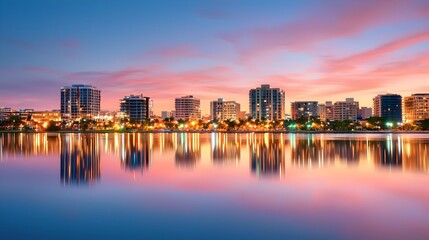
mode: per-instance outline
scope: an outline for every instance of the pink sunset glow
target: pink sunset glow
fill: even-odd
[[[257,12],[249,6],[238,13],[234,13],[234,5],[197,9],[191,14],[180,8],[171,16],[158,20],[156,29],[135,20],[132,16],[124,18],[128,25],[118,22],[109,35],[104,35],[103,28],[88,33],[82,24],[78,32],[72,27],[63,29],[55,36],[49,29],[41,29],[38,39],[18,34],[17,30],[4,28],[0,40],[2,56],[13,56],[0,62],[1,89],[0,104],[15,108],[58,109],[59,89],[63,86],[81,83],[94,85],[102,91],[102,110],[118,110],[120,98],[126,95],[142,93],[154,99],[155,113],[174,109],[174,98],[186,95],[193,95],[201,100],[202,114],[209,114],[209,101],[219,98],[238,101],[245,111],[248,107],[248,90],[262,84],[282,88],[286,93],[286,107],[289,102],[301,100],[332,101],[353,97],[363,106],[371,106],[373,96],[390,91],[406,96],[415,93],[429,90],[429,18],[427,1],[395,1],[319,2],[306,6],[293,5],[266,12]],[[114,23],[112,19],[105,21]]]

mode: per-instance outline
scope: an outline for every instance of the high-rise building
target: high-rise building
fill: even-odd
[[[388,93],[389,94],[380,94],[373,98],[373,116],[376,117],[381,117],[386,119],[389,121],[398,122],[402,122],[402,99],[401,95]]]
[[[293,120],[295,120],[303,116],[305,117],[318,116],[318,102],[316,101],[297,101],[291,103],[291,116]]]
[[[361,107],[358,112],[358,119],[362,119],[362,120],[370,118],[372,115],[372,108],[365,107]]]
[[[201,117],[200,103],[200,99],[195,98],[191,95],[187,96],[184,96],[180,98],[176,98],[175,101],[175,118],[178,119],[200,119]]]
[[[353,100],[355,99],[352,98],[346,98],[346,101],[338,101],[334,103],[333,110],[333,119],[335,120],[342,121],[347,120],[356,121],[357,119],[357,115],[359,107],[359,102]]]
[[[61,118],[63,119],[74,120],[84,118],[93,118],[99,114],[100,110],[100,101],[101,97],[100,90],[93,86],[80,84],[78,85],[66,86],[61,89]]]
[[[413,94],[410,96],[404,97],[404,115],[405,121],[417,121],[427,119],[429,119],[429,93],[421,93],[417,94]]]
[[[270,85],[266,84],[254,89],[249,90],[249,108],[252,119],[267,120],[279,120],[285,118],[285,92],[278,88],[270,88]]]
[[[239,119],[240,111],[240,104],[234,101],[226,101],[222,98],[217,99],[219,100],[211,101],[210,104],[210,115],[212,119],[220,120],[231,119]]]
[[[334,120],[334,114],[332,101],[326,101],[325,104],[319,104],[318,109],[319,115],[321,120],[323,121]]]
[[[141,95],[135,95],[125,96],[122,100],[121,98],[120,107],[120,111],[125,113],[129,118],[130,121],[134,121],[138,122],[142,121],[151,117],[151,99],[148,97],[143,96],[143,94],[139,94]]]

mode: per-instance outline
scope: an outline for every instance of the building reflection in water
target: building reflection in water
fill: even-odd
[[[194,167],[202,157],[211,158],[212,164],[238,163],[241,156],[241,149],[247,148],[249,152],[249,167],[253,173],[259,176],[275,175],[280,176],[284,175],[286,167],[299,168],[311,168],[334,167],[338,165],[360,165],[380,167],[394,167],[408,171],[421,171],[429,173],[429,141],[426,136],[422,137],[418,134],[295,134],[251,133],[247,134],[215,133],[200,134],[196,133],[173,133],[149,134],[143,133],[81,134],[11,133],[0,133],[0,158],[2,162],[17,158],[18,159],[61,154],[61,179],[64,184],[87,182],[93,182],[100,178],[100,151],[107,155],[118,156],[123,167],[128,170],[147,170],[152,163],[153,154],[174,153],[174,159],[170,159],[178,167]]]
[[[121,141],[120,139],[121,145],[120,150],[121,162],[125,169],[132,170],[139,170],[142,172],[147,169],[148,169],[151,161],[151,154],[153,142],[153,133],[132,133],[130,134],[120,134]]]
[[[356,165],[362,161],[367,163],[369,162],[376,166],[394,166],[401,167],[405,170],[419,170],[429,172],[429,142],[426,140],[412,139],[405,139],[399,135],[387,135],[387,137],[376,137],[372,138],[371,136],[350,138],[342,137],[325,139],[324,135],[317,136],[312,134],[298,136],[290,133],[291,159],[293,167],[302,168],[324,167],[338,163]]]
[[[61,136],[61,155],[60,153],[61,162],[60,171],[61,181],[64,185],[75,184],[81,184],[94,183],[100,179],[101,173],[99,143],[99,135],[95,134],[66,134]]]
[[[401,138],[393,139],[392,135],[388,135],[386,139],[382,141],[374,141],[372,140],[368,141],[368,146],[373,152],[372,158],[376,166],[388,166],[393,167],[391,166],[402,167],[403,156],[402,151],[403,142]]]
[[[7,157],[11,157],[22,156],[29,157],[39,155],[46,155],[55,154],[59,152],[59,134],[35,133],[0,133],[0,159]]]
[[[211,158],[214,164],[220,164],[233,162],[231,163],[237,163],[240,159],[240,155],[241,135],[237,134],[238,133],[233,134],[211,133],[211,139],[210,143],[211,149]]]
[[[251,171],[259,177],[272,176],[277,176],[282,177],[285,173],[285,146],[284,142],[283,135],[279,135],[270,133],[266,133],[262,134],[249,134],[248,137],[250,141],[250,145]]]
[[[358,164],[362,156],[366,155],[366,142],[361,140],[345,139],[342,138],[325,140],[322,136],[317,136],[313,134],[304,135],[297,137],[296,134],[290,134],[291,156],[292,166],[299,168],[311,168],[315,167],[318,168],[335,164],[335,162],[341,162],[353,165]]]
[[[315,140],[313,135],[309,135],[305,138],[297,138],[296,134],[292,133],[290,134],[291,156],[292,166],[296,168],[300,168],[305,167],[311,168],[314,166],[323,165],[326,159],[325,152],[325,147],[322,141]]]
[[[175,141],[176,145],[175,160],[176,166],[183,167],[192,167],[196,165],[197,161],[201,159],[200,137],[200,133],[178,133],[173,136],[177,139]]]

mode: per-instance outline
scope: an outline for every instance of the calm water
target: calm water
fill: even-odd
[[[190,134],[180,133],[156,134],[0,134],[0,239],[213,239],[283,239],[288,237],[318,239],[346,238],[363,239],[429,239],[429,134],[357,134],[353,135],[335,134]]]

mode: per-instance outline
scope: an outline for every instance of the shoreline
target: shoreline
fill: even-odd
[[[222,133],[237,134],[235,133],[244,134],[253,133],[257,134],[266,133],[284,133],[307,134],[384,134],[388,133],[391,134],[429,134],[429,131],[400,131],[396,130],[392,131],[308,131],[304,130],[298,131],[274,130],[270,130],[266,131],[263,130],[259,131],[249,131],[245,130],[233,131],[223,131],[203,130],[205,131],[191,130],[184,131],[176,130],[170,130],[166,131],[162,130],[154,130],[126,131],[104,130],[80,131],[38,131],[30,131],[8,130],[0,130],[0,133],[17,133],[36,134],[40,133],[55,134],[68,134],[72,133],[79,134],[91,134],[114,133]]]

